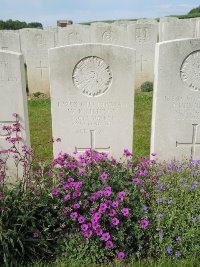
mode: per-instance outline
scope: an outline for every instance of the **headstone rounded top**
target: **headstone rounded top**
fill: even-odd
[[[186,57],[182,64],[180,74],[181,72],[181,79],[189,86],[191,90],[200,91],[200,50],[193,52]]]
[[[112,74],[110,68],[103,59],[100,58],[95,56],[90,56],[80,60],[76,65],[73,71],[72,79],[75,86],[83,95],[90,97],[95,97],[103,95],[110,87],[112,80]]]

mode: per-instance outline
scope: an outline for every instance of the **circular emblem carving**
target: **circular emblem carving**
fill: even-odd
[[[109,66],[105,63],[103,59],[93,56],[85,58],[83,58],[75,67],[73,72],[73,76],[72,76],[75,87],[80,90],[82,94],[90,97],[94,97],[99,96],[103,94],[109,89],[112,79],[112,75]]]
[[[200,51],[195,51],[187,56],[185,60],[184,60],[180,70],[181,78],[191,89],[196,91],[200,91]]]
[[[112,42],[114,39],[113,35],[114,36],[113,32],[108,30],[109,31],[105,31],[102,36],[103,41],[108,42]]]

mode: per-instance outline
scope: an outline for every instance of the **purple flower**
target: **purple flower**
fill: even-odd
[[[162,203],[162,198],[158,198],[156,199],[157,203]]]
[[[100,206],[99,211],[101,212],[105,212],[107,208],[107,204],[105,203],[101,203]]]
[[[74,209],[79,209],[80,208],[80,204],[79,203],[75,203],[73,206]]]
[[[109,241],[106,242],[106,246],[108,249],[112,249],[113,247],[113,242],[109,240]]]
[[[116,226],[120,223],[119,222],[118,217],[117,219],[116,217],[112,219],[112,224]]]
[[[111,191],[105,190],[103,193],[105,197],[110,197],[111,193]]]
[[[118,201],[114,201],[112,204],[113,209],[114,208],[117,208],[119,204],[119,202]]]
[[[127,208],[122,208],[121,213],[122,211],[122,213],[125,217],[129,216],[129,209]]]
[[[117,256],[119,260],[123,260],[125,256],[125,253],[123,252],[119,252],[117,255]]]
[[[179,236],[177,236],[176,239],[176,241],[181,241],[181,237]]]
[[[92,228],[95,229],[99,228],[99,226],[98,222],[93,222],[92,224]]]
[[[84,216],[79,216],[78,218],[78,222],[81,224],[85,222],[85,220]]]
[[[89,230],[84,232],[84,236],[88,238],[92,236],[92,230]]]
[[[38,238],[40,235],[40,233],[38,232],[33,232],[32,234],[33,238]]]
[[[139,245],[138,249],[140,252],[143,248],[141,245]]]
[[[140,221],[140,226],[141,228],[145,228],[149,226],[149,220],[145,219],[144,219]]]
[[[70,198],[71,198],[69,194],[68,194],[64,196],[64,200],[67,200],[65,201],[70,200]]]
[[[106,173],[102,173],[100,176],[101,180],[106,180],[108,178],[108,174]]]
[[[78,213],[76,212],[72,212],[70,215],[70,216],[72,219],[76,219],[78,217]]]
[[[152,151],[151,156],[156,156],[156,154],[157,153],[153,152]]]
[[[140,179],[138,178],[134,178],[132,179],[133,183],[138,184],[140,181]]]
[[[171,254],[172,250],[172,248],[168,246],[166,249],[166,252],[169,254]]]
[[[123,199],[126,195],[127,194],[123,191],[121,192],[119,192],[117,198],[119,201],[122,201]]]
[[[110,239],[110,235],[107,231],[106,233],[103,233],[102,236],[102,240],[107,241]]]
[[[116,215],[116,211],[113,209],[112,208],[109,212],[109,216],[113,217],[114,216]]]
[[[164,233],[162,232],[159,233],[160,238],[163,238],[164,237]]]
[[[53,194],[51,195],[57,195],[61,192],[60,191],[58,188],[54,188],[51,193]]]
[[[80,169],[79,172],[80,176],[81,175],[85,174],[86,170],[84,169]]]
[[[144,206],[144,211],[147,211],[148,209],[148,207],[146,206]]]
[[[88,228],[89,228],[87,224],[82,224],[81,227],[82,231],[84,231],[84,232],[88,230]]]
[[[157,217],[159,219],[163,218],[165,216],[162,214],[158,214]]]
[[[175,254],[176,257],[180,257],[181,255],[181,254],[178,250]]]
[[[168,204],[171,204],[173,200],[172,201],[172,197],[171,196],[168,200]]]
[[[194,222],[198,219],[195,217],[194,217],[192,218],[192,222]]]
[[[96,234],[99,236],[103,234],[103,230],[101,228],[97,228],[96,230]]]
[[[75,181],[74,180],[72,177],[71,177],[69,177],[67,181],[70,183]]]

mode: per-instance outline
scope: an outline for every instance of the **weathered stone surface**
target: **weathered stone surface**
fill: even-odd
[[[125,31],[123,27],[121,27],[111,24],[109,24],[105,26],[100,25],[91,27],[91,39],[93,43],[99,43],[112,44],[116,45],[127,46],[128,44],[128,35],[126,29]]]
[[[24,55],[27,67],[28,85],[30,95],[31,94],[38,92],[49,94],[50,86],[49,81],[48,58],[48,49],[55,47],[56,40],[55,31],[48,30],[32,29],[24,29],[20,30],[21,42],[22,47],[22,51]]]
[[[91,27],[89,26],[81,25],[75,24],[77,25],[71,25],[65,28],[59,28],[58,33],[58,46],[61,46],[74,44],[89,43],[91,42],[91,38],[90,34],[92,33],[90,31]]]
[[[54,157],[61,151],[72,154],[74,151],[81,152],[91,148],[101,152],[107,152],[111,156],[119,158],[122,154],[124,147],[132,150],[133,134],[133,117],[135,70],[135,50],[130,48],[101,44],[85,44],[81,45],[75,45],[56,48],[49,51],[50,67],[51,93],[52,126],[54,138],[61,138],[61,142],[54,144]]]
[[[170,41],[157,44],[156,49],[155,76],[154,96],[153,105],[152,131],[151,146],[151,151],[157,153],[159,160],[170,160],[175,159],[180,160],[184,158],[200,159],[200,73],[199,69],[200,61],[200,39],[186,39],[182,40]]]
[[[0,33],[0,50],[6,50],[16,52],[21,52],[21,48],[20,41],[19,33],[18,31],[10,30],[1,30]]]
[[[25,81],[24,64],[22,55],[18,53],[0,50],[0,151],[9,149],[11,145],[5,139],[7,136],[7,131],[2,129],[2,125],[11,125],[16,122],[15,118],[11,115],[16,112],[19,116],[19,121],[22,125],[22,129],[21,136],[23,141],[26,145],[30,146],[29,126],[28,122],[27,103]],[[17,171],[12,157],[7,163],[8,172],[12,180],[16,179]],[[0,158],[5,157],[5,154],[0,153]]]

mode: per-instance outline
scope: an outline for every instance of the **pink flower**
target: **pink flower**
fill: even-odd
[[[102,173],[100,176],[100,177],[102,180],[106,180],[108,178],[108,174],[106,173]]]
[[[18,114],[16,113],[12,113],[12,116],[16,118],[18,117]]]
[[[106,246],[108,249],[112,249],[113,247],[113,242],[109,240],[109,241],[106,242]]]
[[[116,226],[120,223],[119,222],[118,217],[117,219],[116,217],[112,219],[112,224]]]
[[[84,216],[79,215],[81,216],[78,217],[78,222],[81,224],[85,222],[85,220]]]
[[[150,220],[144,219],[142,221],[141,219],[140,226],[141,228],[145,228],[149,226],[150,222],[148,221]]]
[[[103,193],[105,197],[110,197],[111,193],[111,191],[105,190]]]
[[[68,194],[64,196],[64,200],[67,200],[65,201],[70,200],[70,198],[71,198],[69,194]]]
[[[54,188],[51,193],[53,194],[51,195],[55,195],[54,196],[59,194],[60,192],[61,191],[57,188]]]
[[[125,256],[125,253],[123,252],[119,252],[117,255],[117,256],[119,260],[123,260]]]
[[[96,230],[96,234],[99,236],[103,234],[103,230],[101,228],[97,228]]]
[[[32,234],[33,238],[38,238],[40,235],[40,233],[38,232],[33,232]]]
[[[102,240],[107,241],[110,239],[110,235],[107,231],[106,233],[103,233],[102,236]]]
[[[118,201],[114,201],[112,204],[113,209],[114,208],[117,208],[119,204],[119,202]]]
[[[67,179],[69,180],[66,180],[70,183],[75,181],[74,180],[71,176],[70,178]]]
[[[74,209],[79,209],[80,208],[80,204],[79,203],[75,203],[73,206]]]
[[[138,178],[134,178],[132,179],[133,183],[138,184],[140,181],[140,179]]]
[[[128,157],[133,155],[128,149],[124,149],[124,156]]]
[[[92,232],[93,231],[89,230],[84,232],[84,236],[88,238],[92,236]]]
[[[81,175],[85,174],[86,170],[84,169],[80,169],[79,172],[80,176]]]
[[[101,203],[100,206],[99,211],[104,213],[105,212],[107,208],[107,204],[105,203]]]
[[[89,228],[87,224],[82,224],[81,227],[82,231],[84,231],[84,232],[88,230],[88,228]]]
[[[151,156],[156,156],[156,154],[157,153],[153,152],[152,151]]]
[[[114,216],[116,215],[116,211],[113,209],[112,208],[109,212],[109,216],[113,217]]]
[[[126,218],[129,214],[129,209],[127,208],[122,208],[121,213],[122,211],[122,213]]]
[[[72,219],[76,219],[78,217],[78,213],[76,212],[72,212],[70,215],[70,216]]]

